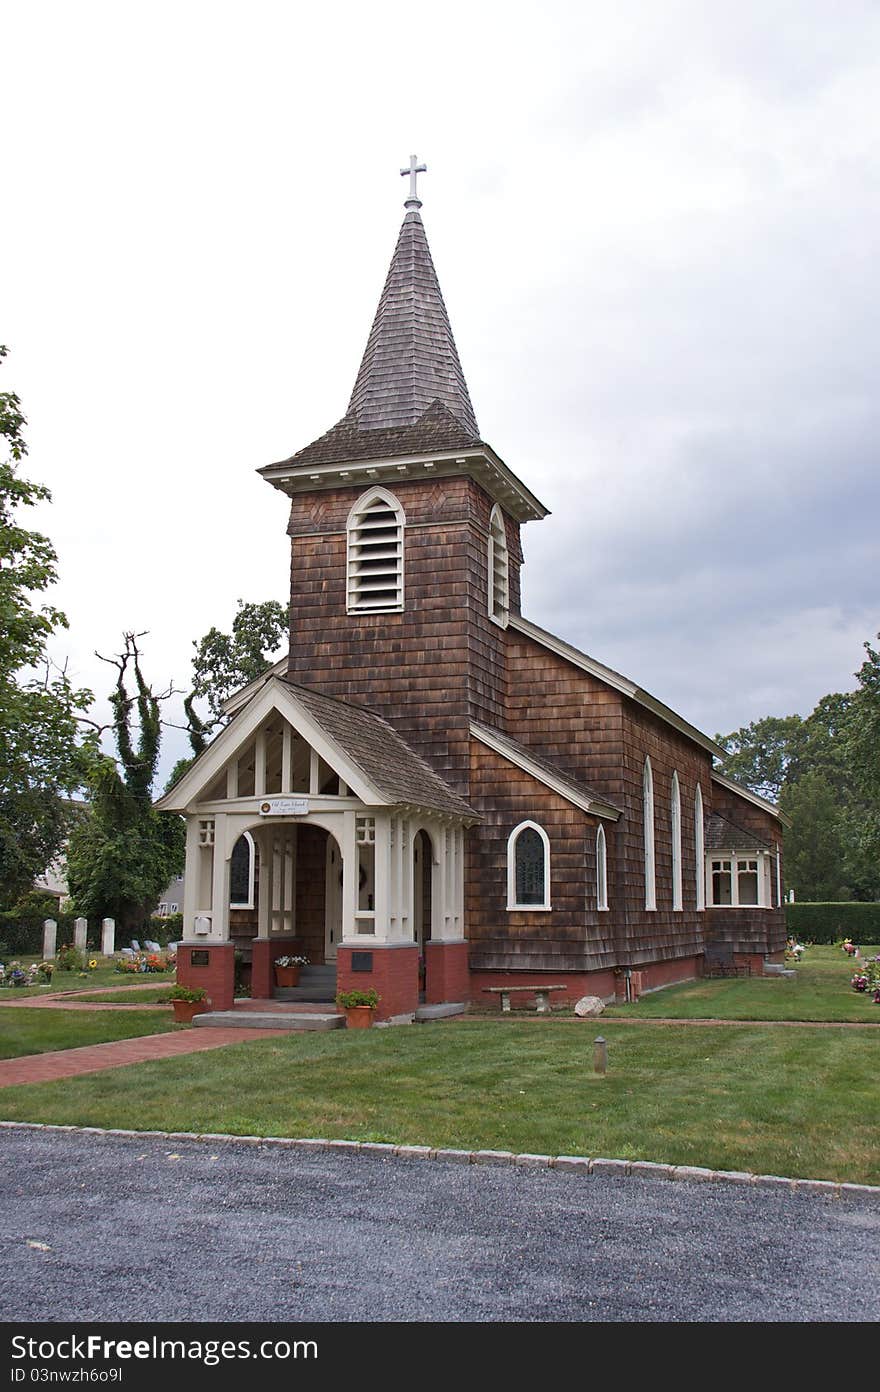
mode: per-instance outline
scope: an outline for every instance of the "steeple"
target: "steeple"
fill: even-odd
[[[412,156],[411,168],[400,172],[411,175],[410,195],[405,202],[407,209],[348,408],[348,416],[361,431],[414,425],[437,400],[476,438],[478,428],[420,214],[420,202],[414,194],[415,174],[421,172]]]

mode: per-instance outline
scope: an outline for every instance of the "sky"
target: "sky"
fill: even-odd
[[[50,596],[70,620],[51,648],[104,714],[113,672],[94,655],[118,652],[124,630],[144,631],[144,670],[156,688],[189,686],[193,639],[231,625],[237,602],[288,597],[287,501],[254,473],[309,443],[343,416],[404,212],[407,183],[398,173],[414,151],[429,167],[419,181],[422,214],[482,435],[552,512],[524,529],[523,613],[638,683],[712,736],[770,714],[808,713],[825,692],[852,689],[864,642],[880,630],[880,503],[876,232],[880,217],[880,6],[851,0],[633,0],[416,6],[376,0],[367,5],[179,0],[146,4],[32,0],[6,8],[3,21],[4,207],[0,223],[0,340],[9,347],[0,387],[18,392],[28,419],[25,475],[50,487],[54,499],[26,515],[57,547],[59,582]],[[160,774],[188,750],[180,732],[168,730]]]

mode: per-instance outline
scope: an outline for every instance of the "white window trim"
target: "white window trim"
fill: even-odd
[[[672,844],[672,907],[674,912],[681,912],[683,908],[682,851],[682,833],[680,785],[677,771],[673,771],[671,787],[671,811],[670,816]]]
[[[770,854],[765,851],[736,851],[715,849],[707,851],[705,856],[706,898],[708,906],[714,910],[727,910],[731,909],[756,911],[770,907],[765,901],[765,862]],[[731,903],[727,905],[714,903],[712,893],[712,861],[727,861],[731,862]],[[738,896],[739,885],[738,862],[757,861],[757,903],[740,904]]]
[[[596,884],[597,908],[599,912],[609,911],[607,867],[607,847],[604,829],[601,825],[597,828],[596,843]]]
[[[656,884],[653,776],[650,757],[646,756],[643,771],[643,820],[644,844],[645,912],[656,912]]]
[[[245,831],[241,833],[249,845],[249,851],[248,902],[235,902],[230,898],[229,909],[252,909],[255,905],[255,845],[251,832]]]
[[[701,788],[697,783],[695,795],[695,811],[694,815],[695,837],[695,868],[696,908],[698,912],[705,912],[706,904],[706,886],[705,869],[706,859],[703,802]]]
[[[525,820],[516,826],[509,835],[507,845],[507,910],[521,912],[547,912],[552,910],[550,899],[550,845],[548,836],[543,827],[531,820]],[[544,904],[520,904],[516,902],[516,879],[515,846],[516,840],[523,831],[530,828],[539,834],[544,846]]]
[[[488,543],[487,547],[488,581],[487,591],[488,615],[491,621],[503,628],[507,629],[509,618],[509,554],[503,514],[499,506],[495,503],[490,515]],[[496,600],[495,573],[497,556],[495,547],[499,547],[503,559],[504,591],[501,597],[501,614],[495,614]],[[496,530],[499,534],[496,541]]]
[[[361,616],[377,613],[401,612],[404,608],[405,594],[405,537],[406,519],[403,507],[395,495],[382,487],[376,486],[369,489],[359,497],[350,510],[346,526],[346,613]],[[352,550],[355,543],[354,538],[358,530],[358,520],[365,509],[378,500],[384,503],[396,514],[400,542],[399,595],[397,602],[374,607],[368,607],[352,603],[351,567],[354,560]]]

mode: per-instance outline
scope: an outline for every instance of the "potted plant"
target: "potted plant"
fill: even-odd
[[[374,988],[366,991],[357,990],[341,991],[336,994],[336,1004],[342,1008],[345,1014],[347,1028],[368,1028],[372,1026],[375,1010],[380,998]]]
[[[294,987],[299,984],[300,970],[302,966],[309,965],[309,960],[307,956],[297,955],[284,955],[274,960],[275,984],[279,987]]]
[[[191,1024],[194,1015],[207,1011],[206,996],[206,990],[202,988],[189,988],[179,984],[173,986],[169,993],[169,999],[173,1005],[175,1023]]]

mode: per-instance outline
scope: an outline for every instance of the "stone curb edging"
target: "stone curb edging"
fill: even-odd
[[[546,1168],[583,1175],[599,1174],[708,1183],[730,1183],[753,1188],[824,1195],[830,1198],[880,1198],[880,1186],[729,1171],[717,1171],[699,1167],[596,1157],[561,1156],[489,1150],[470,1151],[415,1145],[401,1145],[340,1139],[267,1137],[218,1133],[174,1132],[35,1123],[0,1120],[0,1129],[42,1130],[134,1138],[149,1138],[292,1148],[308,1152],[363,1153],[380,1156],[528,1169]]]

